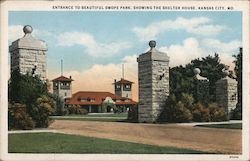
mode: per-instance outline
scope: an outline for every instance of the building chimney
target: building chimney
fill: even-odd
[[[68,77],[71,79],[72,79],[72,76]]]
[[[114,79],[114,84],[116,84],[116,79]]]

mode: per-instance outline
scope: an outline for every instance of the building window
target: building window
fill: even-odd
[[[65,96],[67,96],[67,93],[65,91]]]
[[[116,88],[119,89],[122,87],[120,85],[116,85]]]
[[[126,91],[130,91],[131,89],[131,85],[127,84],[125,85],[124,86],[124,90]]]
[[[131,88],[130,85],[125,85],[125,88]]]
[[[80,99],[81,102],[86,102],[88,100],[85,98]]]

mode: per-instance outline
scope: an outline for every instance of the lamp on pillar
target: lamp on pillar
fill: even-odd
[[[193,71],[195,75],[194,74],[195,87],[195,91],[194,98],[196,102],[200,102],[205,104],[206,105],[207,105],[210,99],[209,92],[209,80],[207,78],[200,75],[201,74],[201,70],[199,68],[195,68]]]

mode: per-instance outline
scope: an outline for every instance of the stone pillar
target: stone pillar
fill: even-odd
[[[9,47],[9,51],[11,56],[11,71],[16,70],[14,69],[19,69],[20,73],[24,74],[33,72],[35,76],[36,75],[40,76],[41,79],[44,80],[46,79],[46,63],[47,45],[44,41],[38,40],[34,38],[33,38],[31,34],[33,30],[31,26],[27,25],[23,28],[24,33],[25,33],[24,37],[21,38],[13,42],[12,43]]]
[[[162,53],[155,49],[156,43],[155,41],[149,41],[149,45],[151,49],[147,52],[140,55],[137,60],[138,64],[139,94],[138,118],[138,122],[147,122],[149,123],[156,122],[162,109],[163,109],[166,104],[166,100],[169,95],[169,58],[166,53]]]
[[[228,78],[229,73],[227,70],[224,72],[226,76],[225,77],[221,79],[216,82],[216,101],[219,106],[224,108],[226,113],[228,114],[228,118],[231,111],[236,108],[237,100],[237,81],[229,77]]]
[[[194,96],[195,102],[200,102],[205,104],[206,105],[208,104],[210,99],[209,94],[209,80],[207,78],[200,75],[201,71],[199,68],[196,68],[193,70],[195,75],[194,74],[195,86],[195,91]]]

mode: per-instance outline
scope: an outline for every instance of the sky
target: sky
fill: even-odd
[[[63,75],[74,79],[73,84],[73,93],[79,91],[108,91],[114,93],[113,83],[115,79],[119,80],[122,76],[122,64],[124,64],[125,79],[133,81],[133,99],[138,101],[138,65],[136,60],[139,55],[149,50],[148,42],[155,39],[157,43],[156,48],[170,56],[170,67],[187,64],[193,59],[210,55],[214,55],[215,52],[219,54],[222,63],[229,65],[233,68],[233,55],[238,53],[239,47],[242,46],[242,12],[179,12],[175,11],[173,12],[145,11],[141,12],[133,11],[128,12],[120,11],[84,11],[80,12],[54,11],[9,11],[9,29],[8,38],[9,44],[16,39],[23,37],[24,34],[22,30],[24,25],[31,25],[33,28],[32,36],[38,39],[44,40],[48,44],[47,63],[47,74],[49,81],[61,75],[61,60],[63,60]]]

